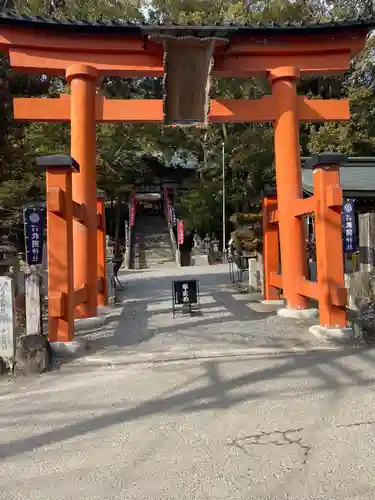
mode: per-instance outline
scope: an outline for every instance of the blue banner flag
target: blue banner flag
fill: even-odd
[[[357,232],[356,223],[355,208],[355,204],[354,200],[345,199],[343,202],[342,215],[342,225],[343,245],[343,249],[344,253],[353,253],[357,251]]]
[[[32,208],[25,208],[23,212],[24,222],[25,238],[26,256],[27,264],[31,265],[42,264],[43,252],[44,228],[45,222],[45,209],[40,207],[34,207]]]

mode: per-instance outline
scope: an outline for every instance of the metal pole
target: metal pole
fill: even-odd
[[[223,261],[227,260],[226,259],[226,202],[225,181],[225,144],[223,141],[222,146],[222,189],[223,195],[222,210],[222,214],[223,236],[223,241],[222,245],[223,251]]]

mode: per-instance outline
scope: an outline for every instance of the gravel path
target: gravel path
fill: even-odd
[[[150,358],[159,355],[193,356],[201,353],[231,353],[238,350],[261,348],[277,348],[310,347],[320,344],[308,332],[309,323],[283,319],[276,316],[276,308],[260,305],[258,294],[241,293],[229,282],[227,265],[217,265],[194,269],[194,275],[191,268],[162,271],[140,271],[122,275],[125,282],[122,302],[104,327],[84,334],[89,341],[95,354],[87,356],[93,361],[97,359],[115,359],[131,355],[144,355]],[[172,280],[179,277],[198,278],[200,290],[200,312],[191,315],[178,312],[173,319],[171,294]],[[164,272],[169,272],[170,276],[165,276]]]

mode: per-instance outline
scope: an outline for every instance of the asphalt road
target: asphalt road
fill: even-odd
[[[281,323],[270,313],[255,311],[244,297],[230,294],[219,267],[216,273],[201,269],[202,313],[199,317],[173,319],[166,304],[170,299],[170,277],[159,276],[158,272],[127,276],[126,300],[107,326],[89,334],[94,350],[84,359],[63,365],[60,369],[40,377],[0,382],[0,499],[54,500],[59,499],[189,500],[310,499],[375,499],[374,404],[375,351],[367,348],[331,348],[319,345],[308,337],[307,329],[289,322]]]

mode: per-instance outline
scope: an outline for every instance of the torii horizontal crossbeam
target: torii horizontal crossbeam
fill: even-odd
[[[163,100],[129,100],[107,99],[101,96],[97,96],[96,113],[96,122],[148,123],[163,124]],[[258,100],[211,100],[210,123],[236,123],[271,122],[275,120],[275,109],[273,96],[266,96]],[[70,120],[70,97],[68,94],[56,99],[46,98],[14,98],[14,119],[21,121],[28,121],[65,122]],[[348,120],[350,116],[349,100],[328,100],[308,99],[300,95],[298,99],[299,109],[299,120],[303,122],[318,122]]]
[[[31,73],[39,73],[56,76],[65,76],[67,68],[76,63],[86,64],[95,67],[101,76],[124,77],[157,77],[162,78],[164,75],[163,58],[162,54],[136,53],[117,54],[97,53],[89,53],[78,52],[74,54],[50,50],[35,49],[29,48],[25,49],[11,48],[9,54],[11,65],[16,71]],[[242,55],[216,59],[212,74],[214,78],[225,77],[248,78],[252,76],[264,76],[275,67],[290,65],[299,69],[304,76],[327,75],[340,75],[348,69],[350,64],[350,51],[345,52],[321,54],[286,54]]]

